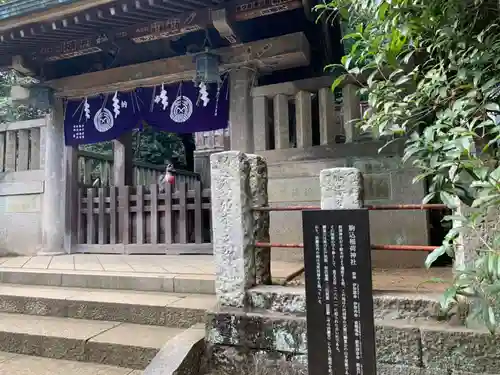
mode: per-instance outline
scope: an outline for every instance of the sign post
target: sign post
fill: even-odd
[[[303,211],[303,218],[306,294],[308,354],[309,375],[376,375],[375,343],[369,226],[368,210],[362,209],[344,210]]]

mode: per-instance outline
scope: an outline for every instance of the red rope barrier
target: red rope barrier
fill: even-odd
[[[285,206],[283,207],[253,207],[254,212],[255,211],[263,212],[282,211],[294,211],[315,210],[319,210],[322,208],[319,206]]]
[[[385,250],[392,251],[396,250],[403,251],[432,251],[436,249],[436,246],[416,245],[377,245],[375,244],[370,246],[372,250]],[[293,244],[293,243],[288,244],[284,243],[274,243],[256,242],[254,246],[261,248],[270,248],[274,247],[279,248],[304,248],[304,244],[297,243]]]
[[[443,210],[447,209],[447,206],[443,204],[390,204],[386,205],[370,205],[364,206],[365,209],[378,211],[385,210]],[[436,249],[436,246],[414,245],[378,245],[371,245],[371,250],[385,250],[392,251],[396,250],[403,251],[428,251],[430,252]],[[293,211],[316,210],[320,210],[321,206],[285,206],[283,207],[253,207],[254,211],[266,212],[277,211]],[[279,248],[303,248],[304,244],[292,243],[272,243],[256,242],[255,247],[266,248],[276,247]]]
[[[302,248],[305,246],[302,244],[294,244],[276,243],[272,243],[256,242],[255,245],[256,247],[265,248],[277,247],[280,248]]]
[[[393,205],[390,204],[386,205],[367,205],[363,207],[369,210],[443,210],[447,209],[447,206],[443,204],[393,204]]]
[[[387,205],[367,205],[363,207],[369,210],[378,210],[376,211],[385,210],[443,210],[447,209],[447,206],[443,204],[389,204]],[[281,211],[294,211],[315,210],[319,210],[322,208],[319,206],[286,206],[282,207],[253,207],[254,211],[266,212]]]
[[[393,251],[391,250],[408,251],[427,251],[431,252],[437,248],[437,246],[415,245],[373,245],[372,243],[371,248],[373,250],[386,250]]]

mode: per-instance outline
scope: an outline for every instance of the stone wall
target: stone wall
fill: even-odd
[[[403,165],[401,161],[402,144],[395,144],[379,154],[380,142],[367,142],[314,147],[307,150],[292,149],[260,152],[268,161],[269,175],[269,203],[274,206],[305,205],[319,205],[320,197],[319,174],[322,169],[337,167],[356,167],[363,173],[365,184],[365,204],[420,203],[425,194],[424,182],[413,184],[412,180],[418,172],[409,165]],[[370,213],[371,241],[377,244],[403,244],[426,245],[429,240],[429,225],[427,212],[409,211],[380,211]],[[301,212],[271,212],[271,242],[288,243],[302,242]],[[394,252],[374,251],[372,256],[374,267],[421,267],[427,254],[423,252],[400,252],[394,257]],[[273,260],[302,259],[302,252],[292,249],[272,249]]]
[[[40,250],[42,240],[41,215],[42,211],[43,195],[45,188],[45,174],[44,170],[45,160],[45,119],[40,119],[11,123],[0,124],[0,256],[8,254],[14,254],[31,255]]]
[[[426,319],[377,320],[375,330],[377,362],[377,375],[498,375],[500,336],[491,334],[484,330],[476,330],[451,326],[446,322],[437,322]],[[297,315],[222,309],[208,313],[206,332],[206,338],[208,345],[209,375],[228,375],[233,374],[250,375],[292,375],[307,374],[307,352],[306,317]]]
[[[42,169],[37,171],[9,172],[0,173],[1,177],[0,184],[0,255],[4,255],[7,253],[13,253],[27,255],[35,254],[39,249],[41,241],[41,208],[44,186],[43,173]]]

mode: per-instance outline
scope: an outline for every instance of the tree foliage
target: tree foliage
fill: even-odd
[[[167,160],[174,162],[181,168],[187,168],[186,151],[186,143],[193,142],[192,136],[182,138],[176,134],[156,131],[146,126],[144,129],[134,131],[133,136],[132,147],[134,151],[134,160],[145,162],[157,165],[164,165]],[[102,154],[112,154],[112,142],[101,142],[101,143],[85,145],[80,147],[86,150]]]
[[[340,64],[327,67],[341,72],[332,86],[333,90],[347,78],[360,86],[360,93],[367,95],[371,109],[359,125],[365,130],[390,139],[401,136],[407,137],[404,160],[409,160],[422,172],[415,180],[428,180],[429,192],[423,202],[441,201],[454,210],[460,205],[468,206],[467,214],[455,214],[444,219],[455,222],[442,245],[427,257],[426,266],[430,265],[445,252],[454,258],[457,238],[464,233],[479,235],[480,244],[474,261],[458,268],[453,284],[444,295],[442,306],[448,312],[464,295],[472,302],[469,318],[478,319],[492,330],[498,325],[495,316],[500,290],[500,235],[496,226],[490,227],[487,236],[482,231],[488,213],[500,207],[500,176],[499,155],[500,133],[500,11],[498,1],[480,0],[333,0],[318,6],[317,10],[336,22],[341,20],[350,32],[343,37],[349,43],[349,49]]]
[[[34,108],[21,105],[13,105],[10,98],[10,92],[11,86],[24,79],[20,77],[13,70],[9,70],[7,71],[0,71],[0,123],[33,119],[37,118],[43,115],[43,112]]]

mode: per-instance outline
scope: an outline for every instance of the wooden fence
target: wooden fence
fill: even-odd
[[[107,187],[114,186],[112,168],[113,170],[113,156],[80,150],[78,159],[79,181],[81,187]],[[152,164],[138,161],[133,162],[132,180],[133,186],[158,184],[160,178],[165,172],[165,166]],[[176,184],[186,183],[188,189],[194,189],[195,182],[200,180],[199,174],[188,171],[174,169],[172,173],[176,176]]]
[[[190,190],[185,182],[179,183],[176,190],[172,185],[166,185],[164,191],[160,191],[160,186],[156,184],[145,186],[97,187],[79,189],[78,226],[78,243],[77,250],[81,252],[112,253],[211,253],[210,190],[202,190],[201,184],[198,180]]]
[[[43,169],[43,163],[42,134],[41,129],[45,127],[45,118],[0,124],[0,172],[11,172]]]

